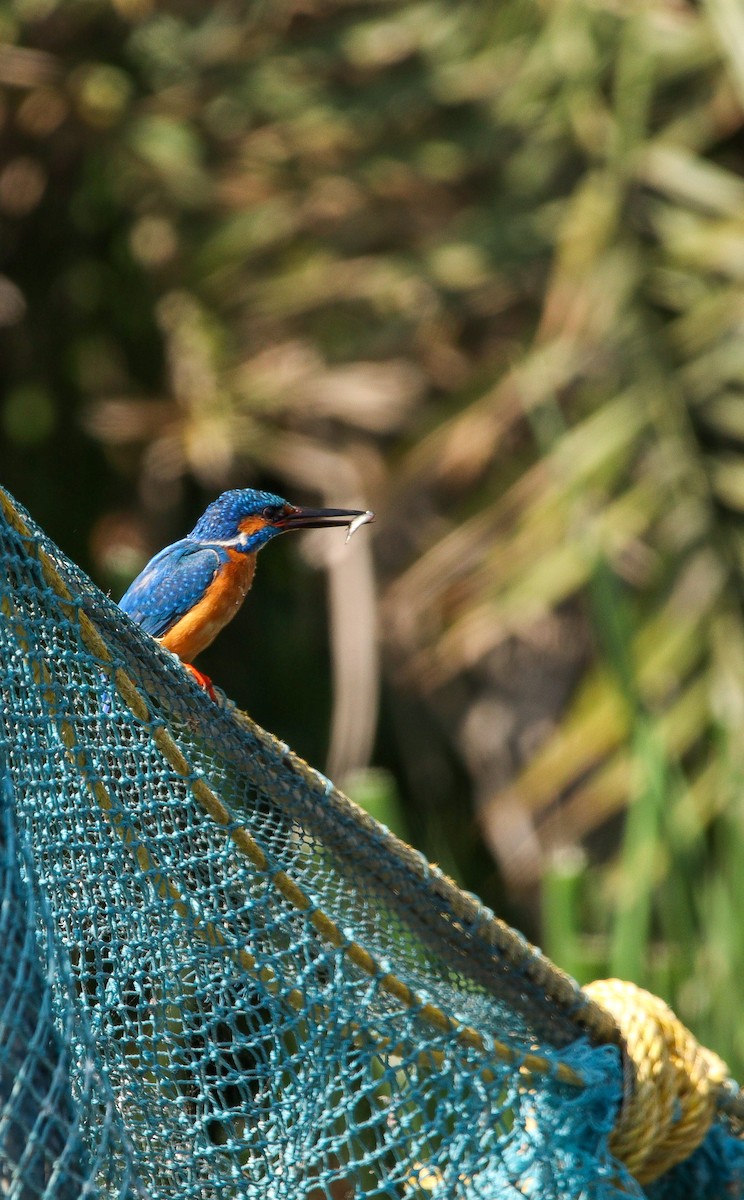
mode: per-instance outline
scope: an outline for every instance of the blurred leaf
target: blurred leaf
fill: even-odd
[[[55,421],[54,407],[50,395],[43,386],[31,384],[18,386],[9,392],[5,399],[2,415],[4,430],[13,443],[26,446],[43,441],[53,432]]]
[[[389,772],[379,769],[368,769],[355,772],[345,778],[345,789],[348,796],[367,811],[372,816],[390,829],[400,837],[406,838],[406,824],[394,778]]]

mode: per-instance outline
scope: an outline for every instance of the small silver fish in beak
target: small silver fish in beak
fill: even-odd
[[[354,533],[362,526],[375,520],[375,513],[369,509],[356,515],[349,524],[347,534],[345,540],[345,544],[349,542]]]

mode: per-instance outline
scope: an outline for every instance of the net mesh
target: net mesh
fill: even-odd
[[[328,781],[235,711],[214,705],[173,659],[140,631],[69,562],[5,493],[0,493],[0,679],[3,727],[0,838],[0,1192],[20,1200],[76,1196],[346,1200],[356,1197],[432,1200],[641,1196],[645,1193],[606,1149],[624,1081],[616,1047],[591,1044],[581,1029],[589,1000],[515,933],[335,791]],[[741,1145],[720,1126],[695,1158],[695,1192],[679,1181],[670,1195],[720,1195],[741,1195]]]

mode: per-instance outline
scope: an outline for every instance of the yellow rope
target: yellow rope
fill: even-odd
[[[641,1184],[647,1184],[687,1157],[704,1139],[716,1116],[718,1096],[729,1075],[726,1064],[713,1052],[701,1047],[669,1007],[659,998],[629,982],[611,979],[592,982],[584,990],[612,1014],[620,1030],[631,1078],[610,1142],[611,1152],[624,1163]]]

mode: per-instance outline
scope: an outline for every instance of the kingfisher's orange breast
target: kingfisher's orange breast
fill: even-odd
[[[209,645],[234,616],[242,604],[249,590],[255,573],[256,554],[247,554],[228,549],[229,561],[222,566],[198,603],[159,640],[169,650],[186,662],[190,662]]]

